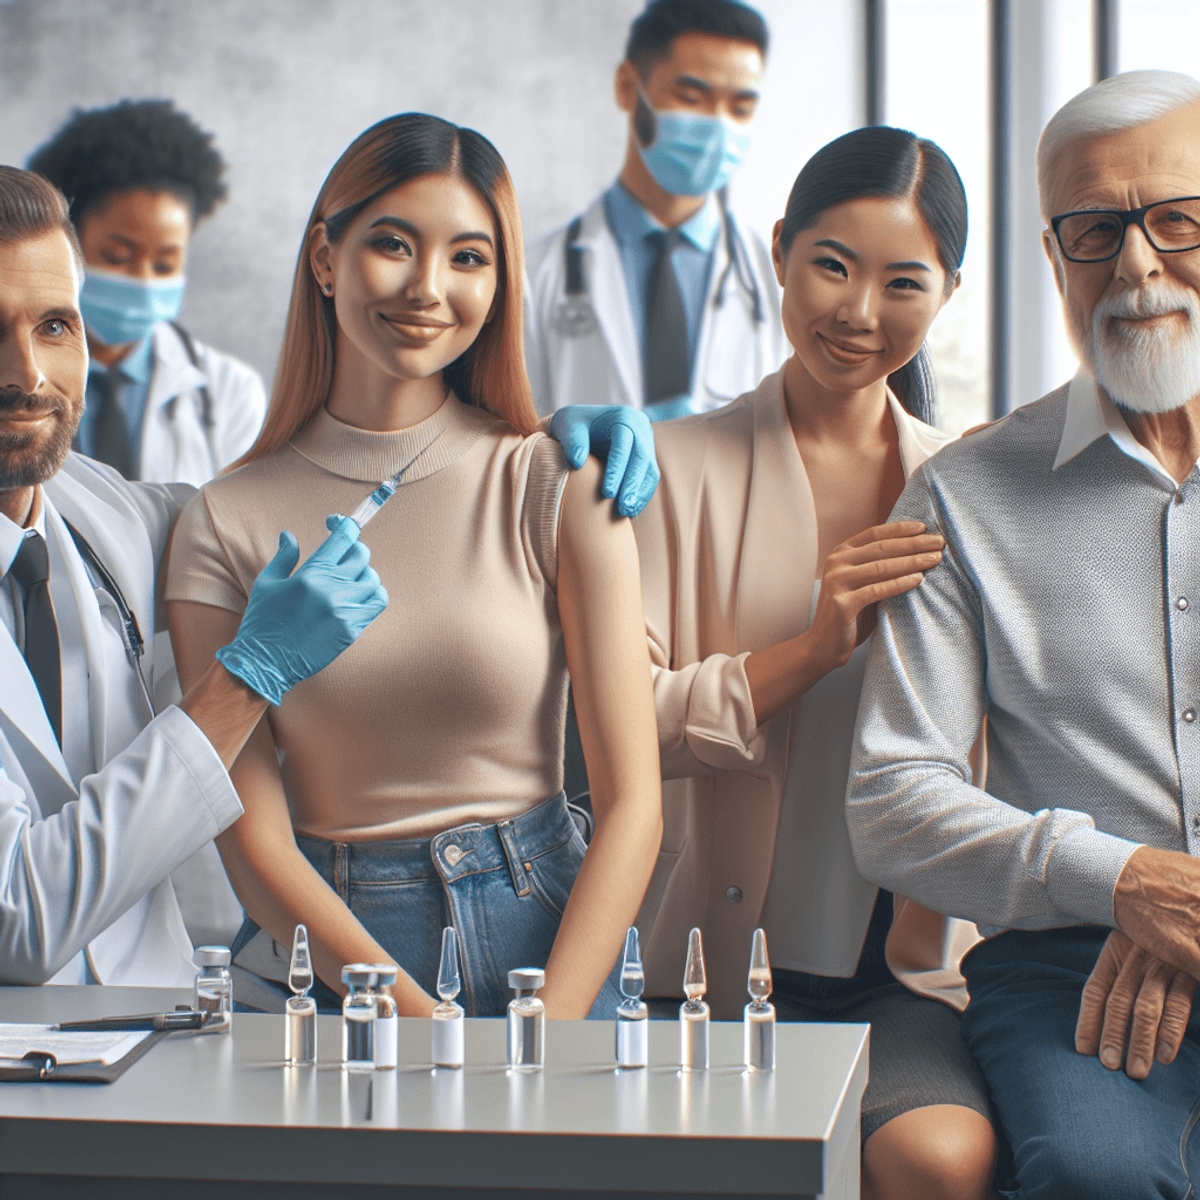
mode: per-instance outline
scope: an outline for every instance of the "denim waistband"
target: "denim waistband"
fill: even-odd
[[[528,872],[534,859],[557,849],[574,837],[577,827],[563,792],[526,812],[492,825],[470,823],[441,832],[431,838],[343,842],[297,833],[295,842],[307,859],[342,893],[352,878],[355,886],[441,880],[450,883],[470,875],[506,869],[519,896],[530,893]]]

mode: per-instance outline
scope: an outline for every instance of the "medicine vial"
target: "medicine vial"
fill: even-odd
[[[200,1033],[228,1034],[232,1029],[232,980],[229,968],[232,956],[228,947],[211,945],[196,948],[195,959],[200,968],[194,983],[194,1009],[209,1015],[201,1027]]]
[[[398,1037],[399,1025],[397,1005],[390,993],[378,990],[395,985],[399,969],[391,964],[378,964],[373,967],[377,975],[377,986],[368,989],[376,1004],[376,1017],[374,1028],[373,1060],[376,1069],[396,1069],[398,1061]]]
[[[518,968],[508,972],[508,985],[516,993],[508,1006],[508,1062],[510,1070],[525,1072],[541,1070],[544,1062],[545,1010],[543,1003],[534,993],[544,985],[544,970],[535,968]]]
[[[744,1007],[744,1061],[747,1068],[753,1071],[770,1071],[775,1069],[775,1038],[776,1010],[768,1001],[773,986],[764,929],[755,929],[752,944],[752,951],[747,985],[751,1001]]]
[[[376,968],[368,963],[343,966],[342,981],[349,989],[343,1003],[343,1060],[345,1068],[353,1070],[374,1070],[374,1032],[376,1017],[376,997],[372,992],[378,981]]]
[[[703,997],[706,992],[706,979],[700,928],[693,928],[690,933],[683,988],[687,998],[680,1008],[680,1066],[683,1071],[707,1068],[709,1063],[709,1042],[710,1010]]]
[[[435,1066],[461,1068],[464,1062],[464,1010],[455,1000],[461,989],[461,983],[456,930],[452,927],[445,927],[443,933],[441,959],[436,990],[441,1002],[435,1006],[432,1016],[432,1061]]]
[[[645,1068],[648,1060],[648,1006],[640,999],[644,989],[644,970],[640,953],[639,937],[636,927],[630,927],[627,931],[620,982],[620,988],[623,998],[616,1011],[616,1060],[619,1068]]]
[[[316,1062],[316,1001],[307,994],[314,982],[306,926],[300,923],[295,927],[288,979],[289,987],[294,994],[288,998],[285,1007],[285,1060],[292,1065],[310,1065]]]

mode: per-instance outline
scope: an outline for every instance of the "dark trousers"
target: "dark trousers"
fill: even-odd
[[[1090,926],[1048,931],[1010,931],[982,943],[966,957],[963,967],[971,1000],[962,1020],[962,1034],[981,1068],[1011,1147],[1020,1200],[1183,1200],[1189,1185],[1180,1154],[1184,1153],[1191,1178],[1200,1181],[1200,1133],[1181,1148],[1181,1140],[1190,1111],[1200,1100],[1200,1006],[1194,1008],[1184,1043],[1173,1065],[1155,1063],[1147,1080],[1138,1083],[1075,1051],[1074,1036],[1082,990],[1110,931],[1106,928]]]

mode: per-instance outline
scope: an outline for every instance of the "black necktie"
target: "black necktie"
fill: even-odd
[[[124,381],[118,367],[114,365],[102,374],[99,380],[102,397],[95,425],[94,448],[94,457],[112,466],[128,479],[137,479],[132,445],[128,428],[120,402]]]
[[[681,294],[671,256],[682,235],[676,229],[655,231],[647,235],[647,240],[657,249],[657,256],[650,272],[647,309],[647,320],[645,402],[649,404],[674,398],[688,393],[690,386],[690,365],[686,317]]]
[[[34,532],[25,537],[9,572],[21,586],[24,596],[24,655],[60,747],[62,743],[62,691],[58,629],[49,588],[48,554],[46,542],[40,534]]]

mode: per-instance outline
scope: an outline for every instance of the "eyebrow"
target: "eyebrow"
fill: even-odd
[[[821,246],[834,249],[855,262],[859,261],[859,256],[848,247],[834,239],[823,239],[813,244],[817,246]],[[917,270],[930,272],[930,267],[926,264],[916,260],[904,262],[894,262],[887,265],[887,270]]]
[[[369,228],[373,229],[380,226],[390,226],[407,233],[414,237],[421,237],[420,231],[411,223],[399,217],[385,215],[375,220]],[[483,241],[490,247],[494,245],[491,236],[483,231],[467,231],[455,235],[450,240],[450,245],[466,241]]]
[[[711,95],[716,89],[707,81],[689,74],[682,74],[675,79],[676,86],[693,88]],[[734,100],[739,101],[757,101],[760,97],[760,93],[755,89],[740,89],[734,93]]]
[[[39,320],[43,321],[50,320],[60,320],[66,322],[78,322],[81,318],[79,310],[69,307],[61,306],[49,309],[43,312]]]

